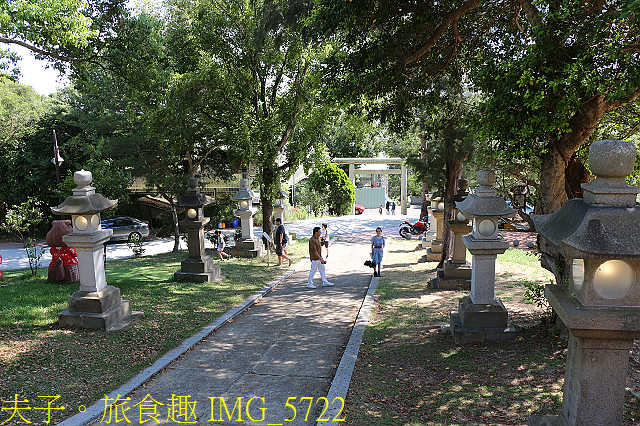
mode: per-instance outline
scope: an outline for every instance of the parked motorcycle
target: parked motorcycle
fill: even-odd
[[[404,221],[400,226],[399,231],[399,235],[406,239],[411,239],[413,235],[420,235],[425,232],[429,231],[430,227],[428,220],[428,216],[426,216],[412,225],[409,221]]]

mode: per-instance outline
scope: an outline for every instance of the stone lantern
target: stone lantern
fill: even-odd
[[[611,139],[595,142],[590,146],[589,159],[590,170],[598,177],[592,183],[582,183],[583,199],[571,199],[557,212],[532,218],[541,236],[550,242],[567,260],[570,270],[569,284],[546,285],[545,295],[552,307],[569,330],[569,339],[562,408],[560,416],[534,416],[529,420],[529,425],[621,425],[629,356],[634,340],[640,338],[640,210],[636,202],[636,197],[640,190],[627,184],[624,178],[633,172],[637,149],[633,143]]]
[[[437,261],[439,262],[442,254],[442,242],[444,222],[445,204],[441,197],[433,198],[431,202],[433,220],[431,222],[435,232],[435,236],[431,243],[430,247],[427,250],[426,260],[430,262]]]
[[[469,180],[463,178],[458,180],[458,189],[455,195],[446,201],[446,204],[454,210],[454,219],[448,221],[449,227],[453,235],[453,253],[452,258],[446,261],[443,268],[437,271],[437,276],[431,280],[431,287],[447,290],[456,290],[460,288],[470,289],[471,285],[472,269],[471,265],[466,259],[466,247],[462,241],[462,237],[471,231],[473,227],[469,224],[469,220],[457,207],[456,202],[461,202],[465,200],[469,194],[468,190],[469,184]]]
[[[281,187],[279,187],[276,197],[276,202],[273,208],[275,214],[275,218],[280,218],[282,223],[284,223],[284,215],[285,205],[284,201],[287,197],[287,194],[282,191]]]
[[[199,191],[197,178],[190,178],[188,181],[189,190],[176,203],[177,207],[185,211],[185,219],[179,222],[180,229],[186,230],[188,238],[188,258],[181,262],[181,269],[174,273],[176,280],[195,282],[208,282],[213,281],[221,277],[219,265],[214,265],[211,257],[205,254],[204,239],[204,226],[209,222],[209,218],[203,216],[203,207],[211,203],[211,199]]]
[[[234,210],[234,214],[240,218],[241,224],[242,237],[236,241],[235,247],[230,251],[233,256],[249,258],[262,256],[264,251],[262,242],[260,238],[254,235],[253,230],[253,216],[256,211],[252,207],[252,201],[256,194],[249,188],[249,184],[247,179],[240,179],[240,190],[231,198],[239,203],[239,208]]]
[[[471,294],[459,300],[459,311],[451,313],[451,330],[457,343],[475,342],[487,340],[515,339],[515,329],[509,325],[508,312],[500,300],[495,297],[495,263],[497,255],[505,252],[509,246],[506,240],[498,234],[498,218],[514,216],[516,211],[508,206],[503,198],[497,196],[497,192],[493,185],[495,181],[495,173],[490,170],[482,170],[477,173],[477,180],[480,185],[476,190],[476,194],[468,195],[464,201],[455,203],[464,217],[473,219],[472,234],[463,236],[462,240],[472,256]]]
[[[78,327],[110,331],[123,328],[137,320],[143,314],[139,312],[132,312],[130,301],[121,299],[120,290],[116,287],[107,285],[103,255],[103,246],[113,233],[111,229],[101,229],[100,213],[113,208],[117,205],[117,200],[108,200],[100,194],[95,194],[95,188],[91,187],[92,175],[89,171],[82,170],[74,173],[74,181],[78,186],[73,191],[73,195],[65,199],[59,206],[50,208],[55,215],[70,215],[73,232],[63,236],[62,240],[69,246],[75,248],[77,252],[80,283],[80,289],[68,298],[68,309],[59,314],[60,327]]]

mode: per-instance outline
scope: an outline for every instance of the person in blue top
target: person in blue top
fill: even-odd
[[[381,275],[380,270],[383,256],[383,252],[385,245],[385,239],[382,235],[382,230],[379,226],[376,230],[376,234],[371,240],[371,255],[375,277],[380,277]]]

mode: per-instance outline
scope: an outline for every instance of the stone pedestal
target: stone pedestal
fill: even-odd
[[[260,237],[254,236],[250,238],[243,238],[237,241],[235,245],[230,251],[232,256],[238,257],[249,258],[261,257],[265,255],[265,249]]]
[[[516,338],[515,329],[509,325],[508,313],[501,301],[495,298],[494,286],[495,282],[495,262],[497,255],[505,252],[509,245],[503,238],[488,240],[477,240],[471,235],[464,235],[462,240],[473,256],[472,264],[471,295],[460,299],[458,313],[451,313],[451,330],[456,343],[462,343],[477,342],[487,340],[499,340]]]
[[[234,210],[234,214],[240,218],[241,229],[242,233],[242,239],[250,239],[254,237],[253,226],[253,214],[256,212],[252,209],[238,209]]]
[[[434,210],[432,213],[432,217],[436,227],[435,232],[436,230],[435,238],[431,242],[431,246],[427,250],[427,261],[431,262],[435,261],[439,262],[441,258],[443,241],[442,240],[444,223],[443,225],[445,210]]]
[[[175,279],[180,281],[199,282],[215,281],[221,278],[221,269],[219,265],[214,265],[211,257],[205,254],[204,239],[204,226],[211,220],[207,217],[203,217],[196,220],[185,219],[180,222],[180,228],[186,231],[188,236],[188,258],[181,262],[181,269],[174,273]]]
[[[620,308],[582,305],[578,298],[571,294],[568,287],[556,285],[546,285],[545,295],[559,317],[570,331],[566,366],[562,408],[559,416],[531,416],[528,425],[621,425],[622,421],[626,379],[628,370],[629,354],[633,346],[633,340],[640,338],[640,308],[634,307]]]
[[[472,302],[470,297],[467,296],[460,299],[458,312],[452,312],[450,316],[450,328],[456,344],[470,343],[486,341],[514,339],[516,336],[516,330],[508,324],[508,312],[500,300],[496,299],[493,303],[481,304],[476,304]]]
[[[276,205],[273,207],[274,215],[274,220],[279,218],[284,225],[284,207],[280,205]]]
[[[467,222],[449,221],[450,228],[454,235],[453,244],[453,257],[445,263],[443,269],[438,271],[437,276],[431,280],[431,287],[446,290],[471,289],[472,268],[471,264],[466,260],[466,247],[462,241],[462,237],[470,232],[473,227]]]
[[[121,329],[135,322],[142,316],[142,312],[132,312],[130,301],[121,299],[120,290],[113,286],[107,285],[106,281],[103,254],[103,244],[108,241],[113,231],[109,230],[99,230],[92,233],[73,233],[63,236],[63,241],[69,246],[75,247],[78,254],[78,262],[80,281],[80,289],[68,298],[68,309],[59,314],[59,323],[61,327],[77,327],[110,331]]]

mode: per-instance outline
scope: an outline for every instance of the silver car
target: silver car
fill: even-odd
[[[109,241],[125,240],[123,241],[136,240],[149,236],[149,227],[148,223],[137,219],[125,216],[115,217],[116,218],[105,219],[100,222],[103,229],[111,229],[114,231]]]

